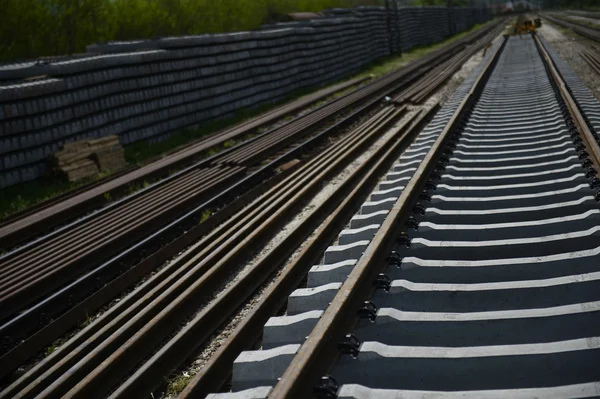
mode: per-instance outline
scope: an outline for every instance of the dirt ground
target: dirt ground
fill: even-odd
[[[600,75],[593,70],[582,57],[581,53],[589,44],[589,40],[585,39],[569,30],[554,25],[543,19],[543,25],[538,30],[538,34],[547,40],[557,52],[579,77],[584,85],[589,89],[598,100],[600,100]]]

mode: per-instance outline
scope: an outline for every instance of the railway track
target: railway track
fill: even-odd
[[[600,43],[600,30],[592,28],[584,25],[547,15],[543,15],[543,19],[544,18],[556,24],[561,26],[572,30],[576,33],[587,38]]]
[[[600,75],[600,50],[594,46],[590,49],[586,49],[580,53],[581,56],[596,73]]]
[[[128,296],[28,373],[0,396],[9,397],[18,392],[58,392],[64,394],[80,386],[85,397],[108,392],[175,330],[177,326],[197,310],[199,300],[206,299],[243,257],[250,255],[303,200],[298,194],[287,208],[278,209],[298,190],[306,195],[369,143],[404,111],[404,106],[395,102],[379,111],[381,97],[408,90],[421,98],[434,90],[460,66],[454,52],[472,54],[486,46],[502,29],[501,20],[483,32],[479,32],[347,95],[278,130],[214,157],[200,167],[190,167],[159,183],[1,258],[3,324],[0,331],[4,338],[0,374],[4,377],[55,340],[171,258],[192,245],[191,249],[147,280]],[[299,167],[277,174],[276,167],[320,145],[337,130],[368,114],[374,114],[366,125],[340,142],[347,147],[328,147],[309,161],[301,162]],[[219,308],[214,328],[202,330],[209,335],[234,312],[245,297],[238,295],[224,301],[232,308]],[[103,360],[130,353],[127,347],[131,334],[141,337],[132,356],[108,362],[111,366],[95,375]],[[182,355],[170,356],[172,364],[160,359],[158,372],[162,377],[183,362]],[[436,87],[419,79],[436,67],[441,76]],[[333,115],[340,115],[339,119],[315,134],[314,127]],[[211,207],[222,209],[199,225],[201,212]],[[96,356],[75,347],[97,344],[102,346]],[[148,390],[156,380],[145,375],[130,386],[142,383]],[[258,168],[254,166],[265,159],[257,156],[259,152],[277,155]],[[212,190],[222,191],[217,197],[207,198],[201,195]],[[377,161],[375,157],[360,170],[363,175]],[[326,164],[328,158],[327,174],[317,175],[316,170]],[[308,173],[306,164],[316,168],[305,177],[298,173]],[[195,336],[193,345],[200,345],[203,340]],[[412,134],[417,127],[403,127]],[[78,372],[61,374],[74,367]],[[299,140],[300,132],[310,137]],[[268,274],[255,280],[258,285]],[[89,384],[77,383],[84,377]],[[125,251],[110,259],[124,247]],[[342,201],[342,196],[331,201]],[[148,328],[148,334],[139,332]],[[130,243],[140,241],[131,248]]]
[[[590,11],[576,10],[567,10],[566,13],[571,15],[578,16],[586,17],[587,18],[600,19],[600,13]]]
[[[333,198],[324,206],[316,210],[295,235],[291,236],[266,258],[254,265],[251,270],[243,274],[221,295],[198,311],[197,304],[213,295],[219,282],[224,280],[247,258],[253,253],[253,248],[282,226],[294,209],[300,207],[309,195],[319,189],[322,182],[352,160],[387,129],[393,126],[406,111],[406,106],[389,105],[380,110],[366,123],[332,147],[308,162],[224,223],[129,295],[39,364],[0,395],[7,398],[16,395],[23,397],[41,396],[102,397],[109,393],[112,387],[133,372],[136,366],[147,357],[153,356],[114,393],[113,397],[128,397],[151,392],[153,386],[162,380],[155,375],[168,375],[175,357],[180,363],[187,355],[172,348],[185,346],[187,353],[208,338],[270,274],[277,265],[277,259],[289,254],[299,236],[310,234],[309,226],[327,217],[326,211],[338,200]],[[352,189],[354,183],[365,175],[388,149],[382,147],[343,185],[337,195],[342,195]],[[396,147],[408,141],[417,129],[410,126],[420,119],[415,113],[407,122],[395,127],[395,134],[388,139],[388,144],[399,142]],[[153,357],[154,347],[166,339],[168,343]],[[185,328],[176,332],[183,321]]]
[[[284,136],[290,138],[295,136],[309,133],[310,129],[335,115],[335,112],[352,105],[352,98],[360,92],[368,94],[368,87],[361,91],[353,92],[280,127],[259,135],[216,156],[199,162],[195,161],[213,147],[221,145],[229,140],[241,139],[252,134],[256,135],[258,130],[274,122],[332,94],[363,82],[365,78],[359,78],[335,86],[305,97],[291,104],[279,108],[271,112],[192,144],[181,150],[140,167],[134,167],[77,191],[49,201],[15,215],[0,223],[0,249],[6,250],[48,232],[106,204],[108,197],[121,197],[130,186],[166,177],[174,171],[188,166],[203,167],[222,162],[226,163],[244,159],[245,164],[250,160],[259,160],[265,155],[265,151],[274,146],[272,139],[277,139],[275,142],[285,146]],[[456,42],[444,50],[447,54],[458,53],[463,49],[476,43],[481,35],[489,33],[491,26],[476,34],[472,34]],[[443,52],[438,52],[436,57],[428,58],[426,63],[415,63],[403,71],[408,76],[425,65],[428,69],[446,60]],[[368,86],[372,88],[386,84],[379,80]],[[263,150],[263,146],[267,141],[269,146]]]
[[[350,93],[351,102],[362,100],[360,107],[351,111],[336,104],[344,118],[305,141],[305,145],[294,144],[270,163],[254,172],[251,177],[273,170],[284,161],[298,157],[302,152],[316,146],[344,121],[355,121],[358,115],[372,114],[368,122],[340,141],[294,169],[277,175],[266,183],[255,187],[203,223],[193,222],[182,237],[163,247],[154,255],[142,252],[139,244],[37,302],[23,293],[13,309],[28,303],[33,305],[14,316],[3,306],[4,316],[10,316],[0,328],[5,339],[0,374],[6,376],[19,365],[83,320],[89,312],[101,307],[174,255],[192,245],[189,250],[145,281],[135,290],[2,392],[1,397],[41,395],[104,396],[121,384],[114,396],[131,397],[132,392],[149,392],[172,370],[182,364],[195,346],[201,345],[255,290],[300,241],[290,240],[245,278],[235,289],[203,313],[198,321],[192,317],[203,301],[215,295],[214,291],[258,245],[269,237],[319,184],[354,157],[406,111],[405,106],[394,102],[380,110],[380,98],[387,94],[395,95],[405,90],[422,97],[439,87],[419,80],[435,67],[447,79],[460,65],[453,54],[462,49],[471,54],[481,49],[498,34],[502,27],[501,21],[486,31],[483,37],[480,32],[384,78],[366,92]],[[60,286],[60,277],[50,275],[62,266],[53,255],[66,254],[68,260],[75,260],[79,251],[87,251],[90,266],[95,261],[92,250],[101,258],[105,250],[95,242],[108,238],[120,241],[119,232],[138,227],[141,233],[147,233],[144,223],[156,224],[156,219],[142,218],[134,212],[138,206],[162,216],[161,212],[176,207],[211,182],[219,184],[223,176],[237,176],[257,161],[253,152],[244,150],[235,157],[220,153],[205,169],[191,168],[180,173],[178,179],[166,179],[162,191],[154,189],[128,199],[100,214],[113,215],[112,219],[89,218],[100,225],[98,229],[81,222],[75,225],[78,231],[65,228],[49,238],[40,240],[2,258],[7,293],[14,292],[39,276],[38,286],[50,291],[49,284]],[[367,162],[343,187],[343,191],[307,222],[313,225],[326,216],[328,210],[337,205],[361,178],[370,175],[365,185],[378,177],[375,173],[399,152],[427,116],[412,115],[413,126],[403,124],[389,142],[394,151],[381,151]],[[262,150],[274,152],[291,143],[290,134],[282,133],[277,141],[262,135]],[[191,319],[196,322],[170,340],[180,324]],[[131,371],[146,360],[145,366],[128,380]],[[14,268],[17,261],[30,262],[31,267]],[[77,276],[65,269],[63,277],[67,281]],[[122,274],[112,281],[109,267]],[[307,224],[295,237],[311,232]],[[154,200],[136,202],[145,195],[151,195]],[[39,296],[40,292],[32,284],[30,294]],[[95,245],[76,247],[77,243],[87,241]],[[189,349],[183,353],[175,351],[182,345]],[[35,275],[35,269],[42,270],[47,276]],[[151,236],[164,244],[165,237]],[[66,234],[64,241],[56,241],[60,234]],[[118,227],[108,224],[111,219],[117,221]],[[145,359],[161,348],[151,359]],[[16,284],[8,284],[12,276]],[[124,261],[130,255],[134,261]]]
[[[389,188],[397,190],[385,212],[385,219],[363,230],[353,225],[339,236],[339,245],[326,249],[323,263],[308,272],[307,288],[297,289],[287,300],[287,314],[270,318],[262,333],[262,350],[244,352],[233,362],[232,391],[237,392],[209,395],[211,399],[240,397],[265,398],[312,398],[465,397],[470,398],[599,397],[600,370],[595,366],[600,356],[600,316],[599,178],[600,146],[583,107],[578,106],[577,92],[560,73],[560,62],[537,36],[509,37],[457,93],[456,100],[441,111],[448,119],[435,118],[388,173]],[[185,390],[182,397],[201,397],[212,385],[210,363]],[[354,219],[368,217],[372,199]]]

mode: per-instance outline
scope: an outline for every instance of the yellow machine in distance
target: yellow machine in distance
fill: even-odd
[[[517,19],[513,24],[514,30],[513,34],[518,35],[531,33],[535,33],[537,28],[541,27],[542,23],[540,18],[537,18],[533,21],[526,19],[524,15],[520,15]]]

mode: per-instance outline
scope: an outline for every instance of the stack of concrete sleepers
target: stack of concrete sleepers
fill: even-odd
[[[161,140],[173,131],[232,114],[238,110],[278,100],[301,88],[328,83],[356,71],[362,66],[390,52],[390,35],[387,11],[381,7],[359,7],[351,10],[331,10],[323,12],[323,17],[312,20],[275,25],[259,31],[180,37],[89,46],[87,51],[99,53],[73,57],[62,57],[43,63],[23,63],[0,67],[0,188],[36,178],[48,169],[47,158],[64,143],[113,135],[119,136],[121,143],[126,144],[140,140]],[[400,44],[403,50],[441,40],[449,34],[448,25],[443,23],[446,8],[402,8],[392,15],[392,51]],[[35,81],[14,80],[35,75]]]
[[[0,88],[0,100],[3,111],[0,115],[1,187],[35,177],[42,172],[45,159],[63,143],[112,134],[119,135],[123,144],[143,139],[156,138],[174,130],[233,113],[239,109],[278,99],[301,87],[318,85],[335,80],[356,70],[363,64],[386,54],[389,48],[385,26],[375,15],[341,19],[316,20],[309,26],[205,37],[164,39],[166,50],[104,55],[56,63],[52,67],[56,75],[65,77],[36,84],[36,90],[31,90],[28,84],[18,84]]]

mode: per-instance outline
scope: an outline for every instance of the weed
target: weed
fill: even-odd
[[[212,212],[209,210],[207,210],[203,212],[200,220],[200,223],[202,223],[209,219],[212,216]]]
[[[186,372],[185,372],[168,381],[167,395],[171,396],[175,396],[182,392],[189,383],[193,376]]]
[[[108,202],[110,202],[112,199],[111,193],[110,192],[106,192],[104,195],[105,200]]]
[[[234,140],[228,140],[224,142],[223,147],[226,149],[233,147],[236,143],[236,141]]]
[[[47,347],[45,351],[45,355],[46,357],[52,354],[58,347],[56,344],[53,344],[48,347]]]
[[[81,327],[84,328],[88,326],[93,320],[93,318],[89,316],[88,312],[86,310],[86,317],[82,323],[81,322]]]

